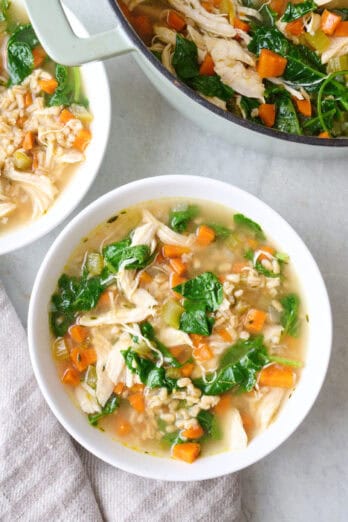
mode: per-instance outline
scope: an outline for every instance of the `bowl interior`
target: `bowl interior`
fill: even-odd
[[[93,138],[86,150],[86,159],[82,164],[77,166],[66,185],[46,214],[34,221],[20,227],[11,229],[9,232],[3,231],[0,236],[0,255],[24,246],[49,232],[69,215],[85,195],[97,174],[103,158],[108,139],[111,119],[111,106],[109,86],[104,66],[101,62],[84,65],[81,69],[81,75],[85,93],[90,102],[89,106],[93,116],[91,127]],[[86,36],[87,32],[71,12],[67,11],[68,16],[75,31],[82,36]]]
[[[161,176],[131,183],[112,191],[93,203],[78,215],[63,231],[52,246],[41,267],[33,288],[28,320],[30,352],[34,370],[43,394],[58,419],[74,438],[90,451],[107,462],[122,469],[147,477],[169,480],[197,480],[210,478],[239,470],[257,461],[282,443],[298,426],[310,409],[319,391],[326,372],[331,346],[331,315],[326,289],[316,264],[303,242],[285,221],[269,207],[253,196],[233,186],[210,179],[188,176]],[[66,261],[76,244],[94,227],[124,208],[142,201],[169,196],[205,199],[219,203],[245,214],[261,224],[266,233],[284,251],[290,255],[302,289],[302,294],[309,319],[309,326],[306,364],[299,384],[273,424],[263,433],[254,439],[244,451],[218,454],[200,459],[190,466],[181,462],[155,457],[131,450],[110,439],[104,434],[89,426],[83,414],[73,405],[58,379],[49,349],[50,341],[47,316],[50,297],[55,288]]]

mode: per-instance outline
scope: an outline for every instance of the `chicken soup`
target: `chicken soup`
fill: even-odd
[[[295,135],[318,136],[322,138],[340,138],[348,136],[348,19],[347,0],[295,0],[170,0],[118,0],[119,4],[126,18],[153,53],[172,74],[213,104],[242,118],[264,126]]]
[[[112,216],[83,239],[67,262],[51,300],[50,319],[52,334],[52,351],[60,379],[88,422],[127,446],[145,452],[192,462],[199,457],[222,451],[243,450],[251,440],[272,423],[284,402],[288,400],[299,379],[304,358],[305,322],[296,279],[288,256],[267,238],[260,225],[245,215],[206,201],[179,199],[156,200],[137,205]]]

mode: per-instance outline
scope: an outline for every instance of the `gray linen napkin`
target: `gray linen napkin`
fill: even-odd
[[[73,441],[58,423],[46,404],[38,388],[30,365],[25,332],[0,282],[0,417],[1,421],[0,436],[0,521],[14,521],[19,520],[41,522],[49,520],[69,522],[98,522],[102,520],[120,522],[179,522],[237,522],[240,514],[240,482],[237,474],[201,482],[183,483],[157,481],[140,478],[111,467],[93,456]]]

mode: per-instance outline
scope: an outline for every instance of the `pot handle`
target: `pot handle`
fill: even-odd
[[[115,29],[87,37],[78,37],[73,31],[64,11],[60,0],[25,0],[25,5],[32,25],[42,45],[45,49],[47,53],[55,62],[70,66],[74,66],[79,65],[97,60],[102,60],[114,56],[134,51],[134,47],[123,31],[120,24]],[[47,23],[50,19],[54,23]]]

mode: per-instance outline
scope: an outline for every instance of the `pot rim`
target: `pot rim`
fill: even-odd
[[[348,138],[327,139],[311,136],[296,135],[285,133],[269,128],[239,117],[214,105],[185,84],[166,69],[147,47],[124,16],[116,0],[108,0],[110,5],[117,17],[118,21],[137,50],[142,53],[149,62],[169,81],[190,98],[211,112],[235,124],[260,134],[287,142],[292,142],[297,144],[301,144],[324,147],[348,148]]]

